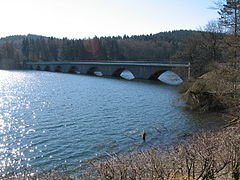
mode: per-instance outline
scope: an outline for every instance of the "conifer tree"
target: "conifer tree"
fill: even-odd
[[[220,16],[220,20],[221,24],[227,28],[229,29],[230,34],[231,35],[227,36],[226,43],[228,49],[228,53],[227,57],[232,61],[236,69],[237,65],[237,62],[239,62],[240,52],[240,7],[240,0],[226,0],[226,1],[222,8],[219,12]]]
[[[229,28],[233,31],[235,36],[239,35],[240,29],[240,0],[226,0],[226,3],[224,4],[222,9],[220,9],[219,13],[221,17],[220,18],[220,22],[225,26]]]
[[[24,38],[22,42],[22,51],[24,58],[25,56],[28,61],[29,57],[29,42],[27,38]]]
[[[226,1],[222,8],[219,12],[220,16],[220,21],[222,25],[228,28],[230,33],[226,38],[225,43],[226,41],[226,50],[227,48],[226,59],[227,57],[229,63],[227,70],[226,68],[227,73],[224,77],[232,84],[233,96],[233,101],[239,102],[239,98],[240,94],[238,88],[240,81],[239,69],[240,65],[240,0],[226,0]],[[240,170],[240,169],[238,169],[238,174]],[[226,75],[229,74],[228,76]]]

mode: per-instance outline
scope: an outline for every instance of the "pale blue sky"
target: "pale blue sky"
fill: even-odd
[[[211,20],[218,18],[217,12],[208,8],[214,5],[214,0],[129,0],[0,0],[0,21],[1,19],[0,37],[11,35],[24,34],[35,34],[58,37],[78,38],[93,37],[94,35],[101,36],[134,35],[156,33],[163,31],[168,31],[182,29],[191,29],[195,30],[207,24]]]

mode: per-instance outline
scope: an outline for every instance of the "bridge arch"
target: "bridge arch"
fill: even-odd
[[[54,71],[57,72],[62,72],[62,68],[61,65],[57,65],[59,66],[56,66]]]
[[[165,83],[173,85],[176,85],[182,83],[183,81],[182,77],[176,72],[173,71],[175,70],[160,70],[162,71],[158,71],[154,73],[150,76],[149,80],[158,80]]]
[[[103,76],[103,74],[98,67],[91,67],[87,70],[87,74],[90,75]]]
[[[71,66],[68,71],[70,73],[78,73],[79,71],[78,67],[76,66]]]
[[[37,65],[36,70],[41,70],[41,69],[40,65]]]
[[[50,71],[51,70],[49,65],[46,65],[44,69],[44,71]]]
[[[165,72],[167,71],[165,70],[158,70],[160,71],[153,72],[148,79],[151,80],[158,80],[159,76]]]
[[[115,70],[112,75],[114,77],[122,77],[120,76],[121,74],[125,69],[126,68],[124,68],[120,68],[116,70]]]

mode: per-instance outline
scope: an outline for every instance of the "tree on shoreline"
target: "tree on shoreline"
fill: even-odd
[[[240,32],[240,0],[226,0],[225,4],[223,4],[223,6],[219,11],[220,19],[219,19],[221,24],[228,29],[228,30],[230,34],[231,35],[227,36],[226,41],[225,41],[228,48],[229,54],[232,54],[232,56],[228,55],[236,68],[236,63],[239,62],[240,51],[239,47],[240,43],[239,44],[240,36],[239,38]]]
[[[226,0],[226,2],[227,3],[223,4],[223,8],[218,12],[221,17],[220,18],[220,22],[225,26],[231,31],[233,31],[234,35],[235,36],[239,35],[240,29],[240,1],[238,0]]]
[[[238,88],[240,81],[240,74],[239,76],[240,64],[240,0],[226,0],[219,12],[220,16],[221,16],[219,20],[222,25],[228,29],[229,35],[227,35],[224,42],[225,42],[225,47],[227,50],[225,55],[228,60],[228,69],[225,69],[229,72],[230,76],[226,77],[228,81],[232,83],[233,95],[233,100],[237,102],[239,101],[238,97],[240,93],[239,92],[239,88]]]

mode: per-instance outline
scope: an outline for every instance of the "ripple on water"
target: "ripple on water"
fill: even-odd
[[[150,146],[168,142],[179,134],[187,132],[191,132],[200,127],[202,129],[210,129],[209,125],[213,126],[220,125],[219,122],[214,121],[214,116],[205,116],[187,112],[176,106],[173,100],[178,96],[175,87],[157,83],[143,81],[131,81],[76,75],[44,72],[26,71],[0,71],[0,173],[11,171],[12,169],[30,166],[37,169],[41,168],[46,169],[60,166],[64,163],[74,169],[74,165],[78,166],[80,161],[92,159],[98,157],[103,157],[107,154],[113,152],[117,153],[130,150],[136,150],[146,148]],[[143,144],[140,135],[144,129],[147,133],[147,143]]]

